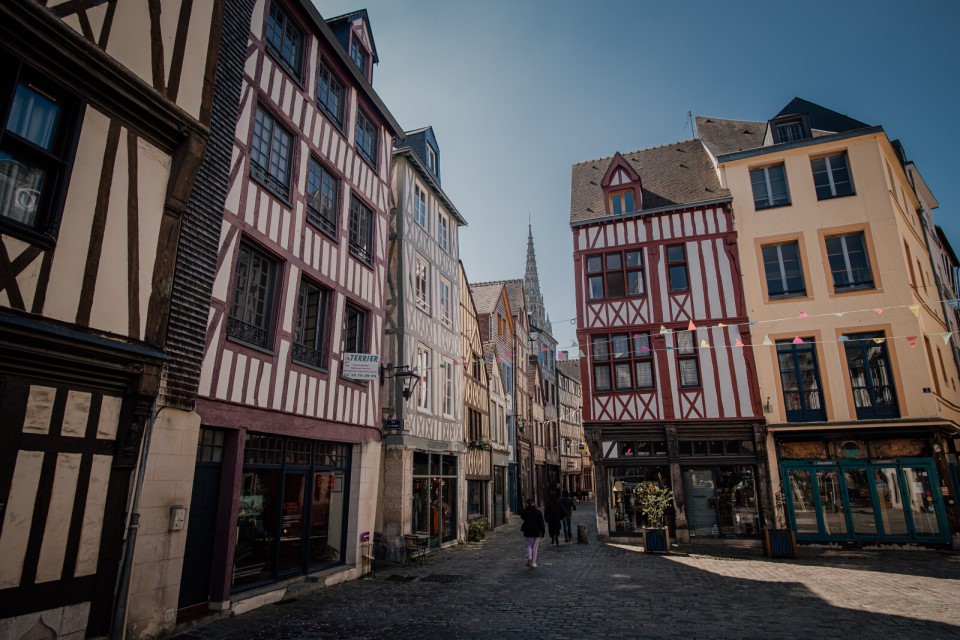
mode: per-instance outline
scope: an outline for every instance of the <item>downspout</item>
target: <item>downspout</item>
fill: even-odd
[[[151,441],[152,432],[158,412],[156,402],[154,402],[145,425],[145,431],[138,464],[136,486],[133,494],[127,533],[116,592],[114,614],[110,636],[114,640],[121,640],[125,637],[124,628],[126,616],[132,567],[140,520],[139,506]]]

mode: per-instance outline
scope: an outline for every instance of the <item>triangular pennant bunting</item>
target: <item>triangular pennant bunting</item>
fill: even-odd
[[[773,342],[769,337],[768,335],[765,335],[764,340],[763,338],[762,345],[765,346],[773,346]]]
[[[693,320],[690,320],[687,329],[689,331],[696,331],[697,328]]]
[[[916,346],[917,341],[918,337],[916,336],[906,336],[906,339],[910,347],[913,348]]]
[[[792,344],[804,344],[804,343],[803,339],[798,336],[797,336],[793,339]]]
[[[708,349],[710,348],[710,344],[704,339],[702,339],[700,344],[700,348],[703,349]]]
[[[735,342],[734,347],[738,347],[742,348],[744,345],[742,341],[738,338]]]

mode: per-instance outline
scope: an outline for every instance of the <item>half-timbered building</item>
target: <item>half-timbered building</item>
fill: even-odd
[[[393,151],[392,207],[390,216],[386,335],[384,350],[388,378],[400,371],[413,371],[420,377],[409,398],[389,378],[383,386],[382,418],[386,427],[380,526],[388,553],[403,549],[403,535],[426,535],[432,548],[454,543],[464,535],[466,495],[466,442],[464,436],[464,376],[461,328],[458,229],[467,223],[441,187],[440,150],[431,126],[407,133]]]
[[[189,525],[208,532],[207,543],[189,547],[184,562],[209,587],[180,602],[182,608],[245,609],[282,597],[285,586],[310,574],[322,584],[360,576],[367,568],[364,549],[374,530],[380,467],[380,393],[378,367],[384,324],[392,140],[402,131],[370,84],[377,53],[365,10],[326,22],[309,0],[257,1],[248,25],[239,114],[235,124],[227,193],[206,330],[207,346],[201,369],[197,410],[202,419],[192,500],[204,508]]]
[[[635,502],[634,488],[648,480],[672,488],[675,508],[669,519],[670,531],[681,541],[690,537],[755,536],[759,535],[761,493],[766,484],[765,432],[757,387],[729,193],[721,187],[707,151],[698,139],[579,163],[573,166],[571,208],[577,300],[577,336],[587,356],[580,359],[584,393],[584,426],[596,466],[598,530],[603,538],[630,537],[644,525],[646,518]]]
[[[517,511],[516,469],[517,461],[514,455],[516,418],[514,396],[514,366],[512,358],[514,338],[513,318],[504,283],[470,284],[478,315],[478,321],[488,372],[490,399],[492,462],[493,470],[495,515],[493,521],[495,527],[506,522],[508,513]]]
[[[557,361],[560,451],[561,490],[579,496],[592,492],[591,469],[585,469],[583,462],[585,446],[582,418],[582,396],[579,363],[568,360]]]
[[[513,320],[512,351],[506,352],[514,364],[513,374],[516,448],[518,505],[522,508],[528,498],[536,499],[539,495],[534,467],[534,440],[533,419],[530,398],[531,391],[528,371],[530,367],[529,356],[532,350],[531,335],[523,281],[519,279],[502,281],[509,303],[509,307]]]
[[[489,383],[484,357],[478,317],[464,267],[460,261],[459,286],[462,341],[461,360],[464,374],[463,399],[464,438],[467,445],[467,451],[464,457],[466,488],[466,515],[468,524],[476,518],[485,517],[489,527],[492,522],[493,500],[492,483],[492,453]]]
[[[213,102],[220,36],[253,3],[129,2],[79,2],[11,0],[0,7],[0,201],[0,447],[0,626],[15,637],[137,636],[145,629],[154,634],[172,626],[184,544],[184,517],[199,421],[191,403],[197,373],[170,358],[182,350],[201,351],[203,342],[175,335],[178,323],[199,307],[173,303],[172,284],[184,259],[206,261],[214,255],[194,242],[201,224],[191,211],[223,206],[214,189],[198,197],[193,187],[199,175],[227,173],[203,159],[215,112],[230,119],[230,106]],[[233,40],[224,54],[228,60],[241,54],[244,42]],[[190,272],[200,290],[210,277]]]

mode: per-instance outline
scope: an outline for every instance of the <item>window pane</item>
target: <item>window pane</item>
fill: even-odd
[[[623,272],[606,273],[607,297],[611,298],[618,297],[623,297],[626,293],[625,281]]]
[[[612,214],[619,215],[623,213],[622,199],[620,194],[616,194],[611,197],[612,210]]]
[[[626,253],[626,267],[638,267],[642,266],[642,251],[630,251]]]
[[[18,83],[6,126],[8,130],[44,149],[50,150],[52,145],[60,110],[59,106],[48,98],[21,84]]]
[[[685,260],[685,247],[682,245],[675,245],[667,248],[667,258],[668,262],[683,261]]]
[[[694,332],[690,331],[679,331],[675,333],[676,347],[680,355],[685,355],[695,353],[695,339]]]
[[[6,152],[0,151],[0,215],[27,225],[35,225],[37,221],[38,208],[45,178],[45,172],[39,168],[25,164]]]
[[[601,299],[604,297],[603,286],[603,276],[591,276],[588,281],[589,295],[590,299]]]
[[[649,334],[634,334],[633,339],[633,353],[635,357],[644,357],[652,355],[649,345]]]
[[[834,195],[839,196],[849,195],[853,193],[852,185],[847,164],[847,158],[846,154],[829,157],[830,170],[832,175],[834,186]]]
[[[642,295],[644,292],[644,288],[643,271],[633,271],[627,273],[627,295]]]
[[[629,389],[632,387],[631,374],[631,367],[629,363],[620,363],[615,365],[616,387],[619,390]]]
[[[587,256],[587,273],[594,273],[601,272],[603,269],[602,256],[598,255]]]
[[[654,386],[653,377],[653,372],[652,363],[648,361],[635,362],[636,378],[636,386],[639,388],[651,388]]]
[[[609,356],[609,339],[605,336],[595,336],[592,338],[593,354],[594,360],[606,360]]]
[[[680,374],[680,383],[682,387],[697,387],[700,385],[697,361],[692,357],[687,359],[682,359],[678,361]]]
[[[772,206],[776,206],[789,204],[789,197],[787,187],[784,167],[780,165],[766,168],[767,173],[770,185],[770,198],[772,201]]]
[[[629,340],[627,335],[614,335],[611,340],[614,358],[624,358],[630,356],[629,347]]]
[[[686,269],[684,265],[679,265],[669,267],[670,291],[686,291],[689,287],[687,277]]]
[[[624,207],[626,213],[630,213],[635,211],[633,192],[629,191],[624,194]]]
[[[622,268],[621,253],[612,253],[605,256],[606,260],[606,269],[609,270],[614,269],[618,269]]]
[[[608,365],[598,365],[594,367],[594,377],[596,390],[601,391],[607,391],[611,390],[611,386],[610,369]]]
[[[760,209],[770,206],[765,174],[763,168],[750,171],[751,184],[754,198],[755,208]]]

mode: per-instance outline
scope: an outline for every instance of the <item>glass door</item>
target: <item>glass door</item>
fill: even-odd
[[[306,473],[287,473],[284,477],[279,542],[278,573],[301,569],[303,564],[304,532],[304,499],[306,484]]]
[[[852,522],[852,532],[859,536],[878,536],[876,512],[867,468],[848,468],[842,472],[845,480],[850,514]]]
[[[930,471],[924,467],[910,467],[901,468],[906,488],[904,494],[907,498],[906,502],[907,512],[912,522],[915,535],[919,537],[938,537],[940,533],[936,501],[933,492],[935,488],[938,492],[940,488],[931,483]]]
[[[825,534],[829,536],[844,535],[848,533],[839,474],[836,469],[817,469],[816,473],[819,502],[818,510]]]

